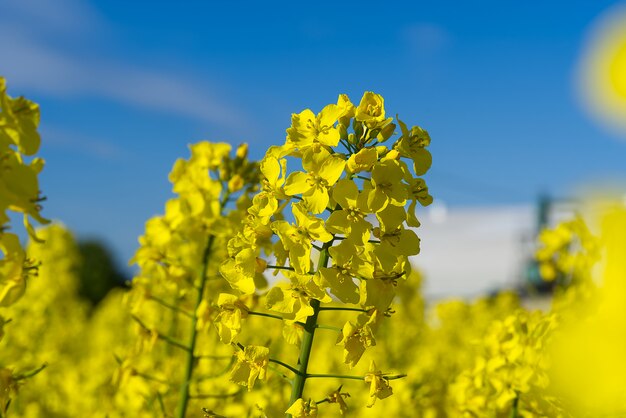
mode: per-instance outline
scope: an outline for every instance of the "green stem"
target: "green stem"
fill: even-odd
[[[248,315],[258,316],[271,318],[281,320],[281,321],[285,319],[284,318],[278,315],[253,311],[247,311]]]
[[[345,379],[360,380],[364,380],[365,376],[348,375],[328,374],[307,374],[306,378],[330,378]],[[406,374],[399,374],[395,375],[382,375],[387,380],[394,380],[406,377]]]
[[[37,368],[30,371],[25,372],[18,375],[13,376],[13,380],[17,381],[29,378],[34,376],[41,372],[41,371],[47,367],[47,363],[43,363],[42,365]]]
[[[348,311],[365,312],[369,312],[368,310],[360,308],[339,307],[322,307],[321,306],[320,311]]]
[[[338,327],[327,325],[322,324],[318,324],[317,323],[316,328],[330,330],[338,332],[342,332],[342,329]]]
[[[513,403],[511,411],[511,418],[518,418],[519,416],[518,405],[519,407],[519,394],[516,394],[516,396],[514,400],[513,399]]]
[[[196,313],[198,307],[202,301],[207,278],[209,264],[209,260],[215,240],[215,236],[210,234],[202,258],[202,266],[200,274],[200,284],[198,288],[197,296],[192,318],[191,318],[189,350],[187,354],[182,384],[180,390],[180,395],[176,416],[178,418],[184,418],[185,416],[190,397],[189,387],[191,382],[195,361],[194,353],[197,337],[197,326],[198,318]],[[230,196],[229,192],[227,191],[220,202],[220,211],[219,216],[221,216],[224,208]]]
[[[279,320],[283,321],[284,319],[283,317],[278,315],[253,311],[247,311],[248,315],[258,316],[270,318]],[[304,326],[305,324],[301,322],[297,321],[295,323],[299,325]]]
[[[219,399],[233,397],[237,396],[237,395],[241,394],[242,390],[238,390],[235,392],[223,394],[203,394],[191,395],[190,398],[197,399]]]
[[[192,319],[193,315],[193,314],[183,309],[169,303],[157,297],[151,295],[149,300],[152,300],[161,305],[167,308],[176,312],[178,312]]]
[[[156,332],[158,338],[171,345],[179,348],[185,351],[189,351],[190,347],[187,346],[181,342],[176,340],[168,335],[162,334],[155,330],[149,328],[140,318],[133,314],[131,314],[131,318],[139,324],[143,328],[147,331],[151,333]]]
[[[299,375],[300,373],[300,371],[289,365],[279,360],[271,358],[269,358],[269,362],[277,364],[282,366],[293,372],[294,374]]]
[[[271,265],[267,265],[267,268],[275,269],[280,270],[286,270],[295,271],[295,269],[291,267],[287,266],[281,266]]]
[[[159,383],[169,386],[171,386],[171,382],[170,382],[166,380],[155,377],[148,374],[136,371],[135,370],[135,375],[147,380],[153,381]]]
[[[307,378],[307,370],[310,356],[312,349],[314,336],[317,325],[317,318],[320,311],[320,301],[316,299],[312,299],[310,304],[313,309],[313,314],[308,317],[304,327],[298,362],[298,372],[294,377],[289,405],[291,406],[297,399],[301,398]],[[332,247],[333,239],[323,245],[317,268],[328,266],[329,256],[328,248]],[[287,417],[292,417],[288,413]]]
[[[336,374],[335,374],[307,374],[307,378],[330,378],[345,379],[360,380],[364,380],[365,376],[340,375]]]

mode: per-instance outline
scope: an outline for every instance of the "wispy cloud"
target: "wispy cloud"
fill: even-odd
[[[94,56],[87,41],[70,48],[65,40],[69,34],[86,40],[98,30],[108,31],[107,25],[88,4],[77,0],[11,0],[0,4],[0,47],[3,57],[0,67],[0,73],[11,79],[11,85],[32,89],[59,96],[100,97],[128,105],[170,113],[231,127],[241,125],[246,116],[217,95],[204,80],[195,80],[165,71],[159,70],[156,65],[149,68],[112,56]]]
[[[45,145],[47,147],[63,150],[63,151],[77,154],[105,161],[118,161],[124,158],[126,155],[125,151],[111,142],[73,131],[64,129],[45,127],[42,130],[42,135],[46,138]]]
[[[105,23],[94,8],[87,2],[80,0],[4,0],[0,6],[0,10],[3,22],[18,22],[23,24],[28,23],[32,25],[30,29],[39,32],[53,33],[57,35],[66,34],[74,34],[72,35],[91,33],[103,29]]]
[[[405,28],[403,32],[403,38],[410,46],[412,50],[418,53],[426,53],[438,51],[445,47],[450,43],[452,38],[449,32],[443,27],[434,23],[424,22],[419,22]]]

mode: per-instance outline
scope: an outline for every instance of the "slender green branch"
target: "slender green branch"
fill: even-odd
[[[140,318],[133,314],[131,314],[131,318],[139,324],[142,328],[150,333],[156,333],[158,338],[171,345],[179,348],[186,351],[190,352],[190,347],[175,339],[167,335],[162,334],[156,330],[149,328]]]
[[[287,270],[294,271],[296,270],[292,267],[288,266],[281,266],[271,265],[267,265],[267,268],[270,268],[280,270]]]
[[[166,380],[155,377],[145,373],[139,372],[135,370],[134,375],[141,377],[147,380],[153,381],[159,383],[169,386],[173,385],[172,384],[171,382]]]
[[[162,394],[161,393],[157,391],[157,399],[159,403],[159,406],[161,410],[162,416],[165,417],[167,416],[166,410],[164,402],[162,398]]]
[[[344,375],[334,374],[307,374],[307,378],[332,378],[343,379],[360,380],[364,380],[365,376]]]
[[[361,308],[340,307],[320,307],[320,311],[346,311],[365,312],[369,312],[368,310]]]
[[[47,367],[47,363],[43,363],[42,365],[34,369],[14,376],[13,379],[17,381],[30,378],[36,375],[46,368]]]
[[[313,248],[314,248],[318,251],[320,252],[323,251],[322,247],[318,246],[314,244],[311,244]]]
[[[284,317],[278,315],[260,312],[252,311],[248,311],[249,316],[250,315],[257,316],[266,317],[283,321],[286,318],[282,318]],[[304,326],[305,324],[299,321],[294,322],[299,325]]]
[[[290,378],[277,367],[271,364],[267,366],[281,377],[291,384],[293,383],[292,379]]]
[[[353,148],[347,140],[341,139],[340,142],[346,149],[350,154],[354,154],[354,152],[355,152]]]
[[[282,366],[293,372],[294,374],[299,375],[300,375],[300,371],[297,369],[279,360],[271,358],[269,358],[269,362],[277,364]]]
[[[193,314],[177,306],[171,304],[159,298],[152,295],[149,296],[150,300],[152,300],[165,307],[169,309],[180,313],[189,318],[193,318]]]
[[[200,283],[198,289],[190,327],[190,338],[189,349],[184,370],[183,381],[181,386],[179,402],[176,411],[176,418],[185,418],[187,408],[190,394],[189,388],[192,378],[195,360],[194,353],[197,337],[197,328],[198,318],[196,314],[198,307],[202,301],[207,279],[209,267],[209,261],[215,240],[215,235],[209,235],[202,259],[202,268],[200,274]],[[220,202],[219,216],[221,217],[230,195],[227,188]]]
[[[281,321],[285,319],[281,316],[267,313],[258,312],[254,311],[248,311],[248,315],[258,316],[271,318],[281,320]]]
[[[232,359],[233,356],[231,355],[195,355],[194,358],[197,359]]]
[[[338,327],[327,325],[322,324],[318,324],[317,323],[316,328],[330,330],[338,332],[342,332],[342,329]]]
[[[355,176],[357,178],[362,180],[371,181],[371,178],[364,177],[362,176],[357,176],[359,175]]]
[[[330,374],[307,374],[306,377],[309,378],[332,378],[343,379],[360,380],[364,380],[365,376],[348,375]],[[404,374],[387,375],[383,374],[383,378],[387,380],[394,380],[406,377],[408,375]]]
[[[225,398],[234,397],[238,395],[242,392],[240,389],[235,392],[223,394],[202,394],[190,395],[189,397],[193,399],[221,399]]]

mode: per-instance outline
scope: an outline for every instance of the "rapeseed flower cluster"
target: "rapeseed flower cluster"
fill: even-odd
[[[55,417],[197,417],[273,417],[287,414],[294,417],[492,417],[590,417],[624,415],[626,329],[624,325],[626,211],[620,204],[606,212],[601,230],[595,234],[580,217],[541,233],[537,260],[544,278],[556,284],[551,307],[532,311],[511,291],[471,300],[426,301],[420,292],[421,274],[408,260],[419,252],[417,207],[433,201],[423,178],[431,164],[429,133],[388,116],[381,96],[368,91],[356,105],[343,95],[317,113],[307,109],[293,116],[284,144],[271,147],[259,163],[248,161],[248,146],[203,142],[190,146],[190,158],[177,160],[169,176],[175,197],[165,203],[164,214],[148,220],[133,261],[139,268],[128,289],[113,292],[92,312],[78,296],[78,268],[83,262],[72,234],[59,224],[33,231],[30,221],[46,222],[39,214],[39,192],[32,182],[41,166],[37,159],[25,162],[38,148],[36,105],[22,99],[11,99],[1,90],[0,146],[5,145],[5,161],[17,161],[32,174],[12,178],[12,165],[3,165],[3,210],[25,213],[31,240],[25,250],[3,222],[2,301],[0,312],[0,416]],[[35,264],[39,274],[24,285]]]

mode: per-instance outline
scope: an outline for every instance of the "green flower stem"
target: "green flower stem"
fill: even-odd
[[[258,316],[271,318],[281,320],[281,322],[284,318],[278,315],[253,311],[247,311],[248,315]]]
[[[162,334],[157,331],[150,329],[140,318],[133,314],[131,314],[131,318],[139,324],[143,328],[149,332],[156,332],[158,337],[158,338],[171,345],[179,348],[185,351],[190,351],[190,347],[175,339],[167,335]]]
[[[370,311],[360,308],[339,307],[322,307],[318,310],[323,311],[347,311],[364,312],[366,313]]]
[[[155,377],[145,373],[139,372],[135,370],[134,375],[141,377],[147,380],[153,381],[159,383],[169,386],[171,386],[171,382],[170,382],[166,380]]]
[[[231,355],[195,355],[197,356],[193,356],[197,359],[231,359],[234,357]]]
[[[157,297],[151,295],[149,298],[152,300],[165,307],[176,312],[178,312],[190,318],[193,318],[193,314],[183,309],[169,303]]]
[[[328,374],[307,374],[306,378],[332,378],[343,379],[360,380],[364,380],[365,376],[348,375]],[[394,380],[406,377],[406,374],[399,374],[395,375],[391,375],[387,376],[383,375],[386,380]]]
[[[248,315],[258,316],[271,318],[283,321],[284,319],[283,317],[278,315],[253,311],[247,311]],[[305,324],[301,322],[297,321],[295,323],[299,325],[304,326]]]
[[[514,398],[512,407],[511,412],[511,418],[518,418],[519,416],[518,405],[519,407],[519,394],[516,394],[516,397]]]
[[[243,391],[239,390],[238,390],[235,392],[223,394],[204,394],[190,395],[190,398],[197,399],[221,399],[225,398],[234,397],[238,395]]]
[[[344,379],[359,380],[363,381],[365,377],[363,376],[340,375],[336,374],[307,374],[307,378],[331,378]]]
[[[338,327],[327,325],[322,324],[318,324],[317,323],[316,328],[330,330],[338,332],[342,332],[342,329]]]
[[[308,317],[304,327],[298,362],[298,372],[294,377],[289,405],[291,406],[297,399],[301,399],[307,377],[307,370],[313,343],[314,336],[317,325],[317,318],[320,311],[320,301],[316,299],[312,299],[310,304],[313,309],[313,314]],[[321,267],[326,267],[330,258],[328,250],[331,247],[334,240],[331,240],[323,245],[318,264],[317,269]],[[286,414],[289,418],[292,415]]]
[[[283,266],[267,265],[267,268],[270,268],[280,270],[286,270],[295,271],[294,268],[287,266]]]
[[[277,364],[282,366],[286,368],[291,371],[297,375],[301,374],[300,373],[300,371],[289,365],[279,360],[271,358],[269,358],[269,362]]]
[[[47,363],[43,363],[43,364],[35,369],[26,372],[13,376],[13,380],[17,381],[30,378],[36,375],[46,368],[47,367]]]
[[[190,396],[189,387],[191,382],[195,360],[194,353],[197,337],[197,326],[198,318],[196,314],[198,307],[202,301],[207,278],[209,264],[209,260],[215,240],[215,236],[210,234],[202,258],[202,268],[200,274],[200,284],[198,288],[197,296],[192,318],[191,317],[189,349],[184,370],[183,380],[181,385],[179,402],[176,411],[176,418],[185,418]],[[230,192],[226,191],[220,203],[220,209],[219,216],[221,216],[230,196]]]
[[[277,367],[272,365],[268,365],[269,370],[270,369],[288,382],[290,383],[290,386],[293,382],[292,379],[284,373],[283,374],[282,370]]]

